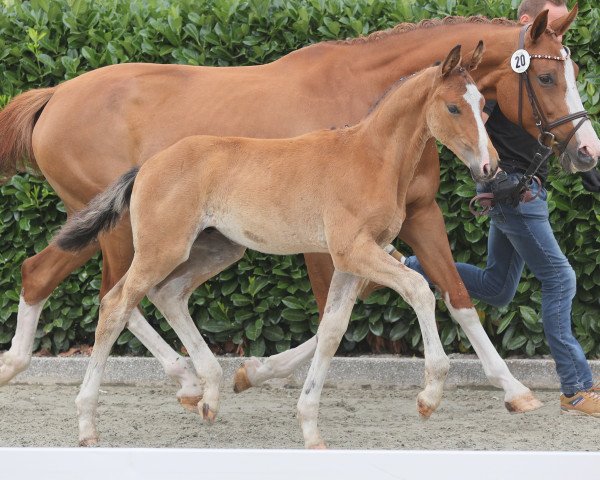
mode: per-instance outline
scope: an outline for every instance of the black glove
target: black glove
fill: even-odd
[[[600,172],[595,168],[591,170],[586,172],[580,172],[581,180],[582,178],[582,183],[585,189],[590,192],[600,192]]]

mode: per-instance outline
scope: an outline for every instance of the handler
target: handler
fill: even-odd
[[[572,333],[571,316],[572,301],[576,291],[576,280],[574,271],[560,248],[550,225],[546,189],[542,186],[538,196],[535,200],[513,207],[504,203],[498,204],[490,210],[490,224],[487,265],[485,270],[469,264],[458,263],[457,268],[471,296],[497,307],[507,305],[514,297],[525,263],[542,285],[542,319],[545,335],[556,364],[556,369],[560,379],[562,393],[560,397],[561,413],[600,416],[600,386],[593,387],[592,373],[581,346]],[[527,170],[537,149],[538,142],[524,130],[504,117],[496,102],[487,102],[484,111],[489,117],[486,123],[486,129],[500,157],[500,168],[510,175],[521,175]],[[523,24],[530,23],[543,10],[549,10],[548,23],[567,14],[568,10],[564,0],[522,0],[518,10],[519,21]],[[599,191],[600,184],[598,170],[582,174],[584,186],[588,191]],[[412,256],[402,260],[407,266],[424,274],[416,257]],[[536,173],[543,185],[547,172],[547,161]],[[534,185],[531,192],[535,194],[540,187]]]

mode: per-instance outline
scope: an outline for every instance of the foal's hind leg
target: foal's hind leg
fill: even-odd
[[[179,337],[189,353],[197,372],[204,381],[204,390],[202,405],[198,404],[200,412],[205,420],[214,421],[218,410],[219,392],[222,375],[222,370],[218,362],[206,344],[189,313],[188,300],[192,292],[201,284],[240,259],[246,248],[232,242],[215,230],[201,233],[192,247],[188,260],[179,266],[163,281],[148,292],[148,297],[163,314]]]
[[[160,362],[166,374],[181,386],[176,395],[181,405],[188,410],[198,412],[197,406],[202,397],[202,383],[189,360],[173,350],[146,320],[137,307],[128,320],[127,327]],[[100,296],[103,297],[123,276],[131,264],[133,256],[133,246],[131,238],[131,230],[129,222],[123,222],[108,235],[104,235],[100,241],[103,253],[102,282]]]
[[[71,272],[85,263],[97,252],[99,246],[95,244],[75,254],[65,252],[52,245],[50,245],[36,255],[25,260],[21,268],[22,276],[22,287],[17,318],[17,325],[15,335],[12,340],[11,348],[0,356],[0,385],[6,384],[19,373],[27,368],[31,360],[33,344],[39,320],[45,301],[51,293]]]

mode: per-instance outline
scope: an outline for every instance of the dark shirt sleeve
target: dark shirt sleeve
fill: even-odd
[[[483,112],[489,116],[491,115],[493,111],[497,104],[498,103],[494,100],[487,100],[485,103],[483,110]]]

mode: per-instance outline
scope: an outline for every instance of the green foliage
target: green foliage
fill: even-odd
[[[399,22],[451,15],[514,16],[518,1],[392,0],[208,0],[204,2],[161,0],[34,0],[28,1],[4,0],[0,2],[0,106],[21,91],[55,84],[104,65],[126,62],[178,63],[196,65],[250,65],[268,62],[305,45],[327,39],[353,37],[390,27]],[[272,257],[249,252],[243,260],[197,290],[190,302],[193,318],[211,344],[231,352],[240,344],[248,355],[276,354],[306,339],[317,330],[317,311],[301,257]],[[0,350],[8,347],[15,328],[20,285],[20,265],[24,259],[42,250],[65,218],[63,206],[46,183],[22,174],[0,188]],[[597,245],[600,223],[599,198],[584,191],[578,177],[552,175],[549,202],[553,227],[578,276],[578,290],[573,313],[574,330],[589,356],[600,355],[600,256]],[[100,263],[97,257],[65,280],[55,291],[44,308],[35,346],[57,353],[79,343],[91,343],[98,310],[97,294],[100,283]],[[344,352],[369,351],[374,336],[391,340],[394,351],[419,352],[423,348],[415,314],[393,293],[384,289],[356,306],[341,348]],[[502,354],[548,354],[540,322],[541,296],[539,283],[526,270],[514,301],[505,309],[477,305],[486,330]],[[439,196],[456,261],[485,264],[487,219],[474,220],[466,206],[475,189],[467,172],[446,149],[442,153],[442,185]],[[600,110],[600,66],[598,62],[600,8],[580,1],[580,17],[566,40],[581,68],[580,91],[587,110],[595,116]],[[470,351],[470,345],[464,334],[450,318],[442,301],[438,303],[440,335],[447,351]],[[153,325],[174,345],[180,345],[162,316],[147,302],[143,305]],[[142,354],[143,346],[127,331],[118,339],[118,351]]]

